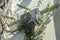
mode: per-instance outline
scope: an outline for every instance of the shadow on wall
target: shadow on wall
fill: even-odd
[[[29,4],[30,4],[32,0],[24,0],[20,3],[22,4],[20,5],[29,6]]]
[[[52,12],[56,15],[53,15],[54,21],[55,30],[56,36],[56,40],[60,40],[60,7],[57,9],[55,9],[57,10]],[[55,5],[57,2],[59,5],[59,0],[53,0]]]

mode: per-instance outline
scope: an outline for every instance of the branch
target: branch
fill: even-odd
[[[42,14],[53,11],[54,10],[58,8],[59,6],[59,4],[57,4],[53,5],[53,6],[48,8],[47,6],[44,10],[40,11]]]
[[[6,15],[2,12],[0,12],[0,16],[2,16],[4,18],[15,20],[15,19],[16,18],[12,17]]]

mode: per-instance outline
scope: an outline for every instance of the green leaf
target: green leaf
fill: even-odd
[[[8,19],[14,19],[15,20],[13,17],[5,16],[1,16]]]
[[[25,6],[17,4],[17,6],[18,6],[24,9],[29,10],[31,10]]]
[[[53,11],[54,10],[58,8],[59,6],[60,5],[56,4],[51,7],[46,7],[44,10],[40,11],[41,13],[42,14]]]
[[[1,16],[4,18],[15,20],[15,18],[13,17],[8,16],[3,14],[4,13],[0,13],[0,17]]]

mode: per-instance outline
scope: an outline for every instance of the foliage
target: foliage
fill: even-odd
[[[1,16],[4,18],[15,20],[15,18],[8,16],[2,13],[0,13],[0,17]]]
[[[46,7],[44,10],[40,11],[42,14],[50,12],[58,8],[59,6],[60,5],[56,4],[51,7]]]
[[[17,6],[19,6],[21,8],[25,9],[25,13],[26,12],[29,10],[31,10],[25,6],[17,4]]]

